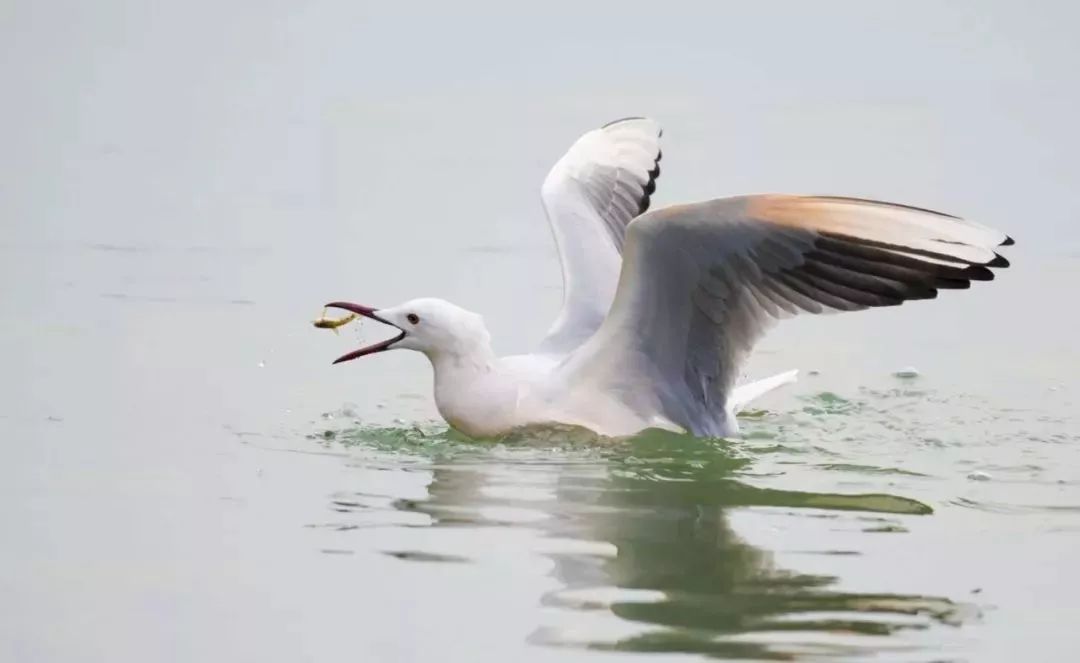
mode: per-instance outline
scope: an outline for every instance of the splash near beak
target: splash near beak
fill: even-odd
[[[387,350],[406,337],[406,332],[390,322],[377,315],[377,309],[347,302],[333,302],[326,304],[326,308],[338,308],[371,319],[398,329],[400,333],[393,338],[361,348],[346,354],[334,360],[333,364],[337,364],[352,360],[363,356]]]

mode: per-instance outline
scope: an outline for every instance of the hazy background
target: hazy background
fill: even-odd
[[[355,346],[353,335],[316,333],[307,325],[324,301],[344,298],[382,307],[422,294],[445,297],[484,314],[500,351],[525,350],[540,337],[560,301],[559,271],[537,195],[547,169],[580,133],[618,117],[650,114],[665,126],[663,172],[654,204],[764,191],[844,194],[898,201],[963,215],[1011,233],[1013,267],[994,283],[899,310],[791,322],[767,340],[749,372],[820,368],[820,379],[769,402],[780,411],[823,389],[849,395],[902,365],[918,365],[941,394],[967,394],[977,428],[961,417],[950,425],[994,446],[1009,468],[1037,462],[1057,506],[1050,531],[1039,518],[977,521],[981,544],[959,550],[941,577],[973,572],[1005,584],[983,623],[942,636],[981,661],[1073,652],[1077,541],[1077,293],[1080,270],[1080,50],[1077,7],[1063,2],[506,3],[211,2],[0,2],[0,441],[0,658],[16,661],[179,660],[475,660],[568,655],[523,643],[535,626],[542,575],[493,564],[462,565],[452,578],[441,565],[410,564],[384,556],[328,557],[308,529],[339,484],[361,481],[340,457],[258,451],[244,441],[256,435],[275,447],[311,452],[319,415],[348,406],[365,422],[432,418],[429,369],[421,357],[399,352],[331,370],[329,360]],[[914,495],[939,507],[975,488],[953,470],[940,494]],[[902,563],[931,565],[942,551],[908,543]],[[424,480],[402,474],[387,493],[424,492]],[[991,482],[989,503],[1003,503],[1024,488]],[[1017,408],[1008,427],[992,416],[1001,408]],[[897,567],[883,564],[871,576],[893,577]],[[932,431],[942,408],[920,420]],[[1022,446],[1050,438],[1057,447]]]

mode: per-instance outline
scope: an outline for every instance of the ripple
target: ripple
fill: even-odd
[[[957,498],[949,501],[951,505],[990,513],[1007,514],[1049,513],[1066,514],[1080,514],[1080,505],[1068,504],[1048,504],[1040,505],[1007,503],[961,498]]]
[[[470,561],[466,558],[461,556],[420,551],[384,551],[385,555],[405,561],[420,562],[462,563]]]
[[[870,465],[863,465],[848,463],[827,463],[814,465],[819,469],[830,471],[834,471],[849,472],[857,474],[884,475],[894,475],[916,477],[928,477],[929,475],[899,468],[883,467],[878,467]]]
[[[749,659],[784,660],[806,655],[860,657],[883,651],[915,651],[900,635],[976,620],[978,609],[945,596],[875,592],[872,578],[862,589],[840,585],[849,565],[889,563],[867,534],[911,537],[911,521],[933,515],[931,502],[896,493],[906,480],[919,487],[945,485],[955,473],[925,473],[912,456],[912,442],[930,437],[879,398],[919,407],[911,389],[850,399],[826,392],[809,398],[810,411],[764,412],[743,421],[748,433],[734,440],[705,440],[658,431],[615,441],[560,427],[518,431],[497,441],[473,442],[433,423],[391,428],[368,427],[342,416],[332,438],[314,435],[314,444],[348,450],[348,464],[373,479],[396,471],[427,484],[413,494],[379,478],[381,489],[339,490],[326,496],[334,521],[311,527],[324,535],[323,549],[365,549],[404,561],[468,563],[475,569],[511,567],[522,573],[540,573],[552,587],[535,598],[545,609],[529,640],[544,645],[618,651],[696,652]],[[844,492],[837,475],[859,476],[859,490]],[[940,502],[977,509],[986,505],[951,498]],[[895,573],[882,574],[882,585],[896,587]],[[922,453],[947,453],[950,442]]]

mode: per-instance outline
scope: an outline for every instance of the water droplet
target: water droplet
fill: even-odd
[[[915,367],[909,366],[900,369],[894,372],[893,376],[898,378],[909,379],[920,377],[920,372]]]
[[[266,364],[265,361],[259,361],[257,365],[260,368],[265,368]]]

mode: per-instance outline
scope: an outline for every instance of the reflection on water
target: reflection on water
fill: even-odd
[[[732,513],[796,514],[828,523],[843,518],[865,532],[904,532],[904,519],[932,514],[930,506],[898,495],[820,493],[770,489],[752,486],[751,457],[743,442],[706,441],[654,431],[629,441],[598,443],[576,431],[531,431],[497,445],[472,444],[444,431],[359,428],[334,432],[330,444],[347,446],[366,467],[380,466],[393,471],[422,472],[431,478],[423,491],[411,495],[387,494],[365,490],[337,492],[331,506],[343,520],[328,524],[338,529],[423,528],[461,535],[452,540],[430,535],[409,549],[387,547],[382,553],[413,562],[487,563],[498,551],[485,547],[487,527],[527,532],[526,553],[549,560],[556,587],[538,598],[541,619],[530,639],[534,644],[643,652],[692,652],[724,658],[783,660],[804,656],[844,656],[894,650],[900,653],[912,645],[896,635],[958,624],[978,615],[976,608],[941,597],[843,591],[834,576],[780,567],[771,551],[749,544],[731,524]],[[844,556],[857,553],[809,544],[812,554]],[[505,553],[520,556],[520,547]]]

